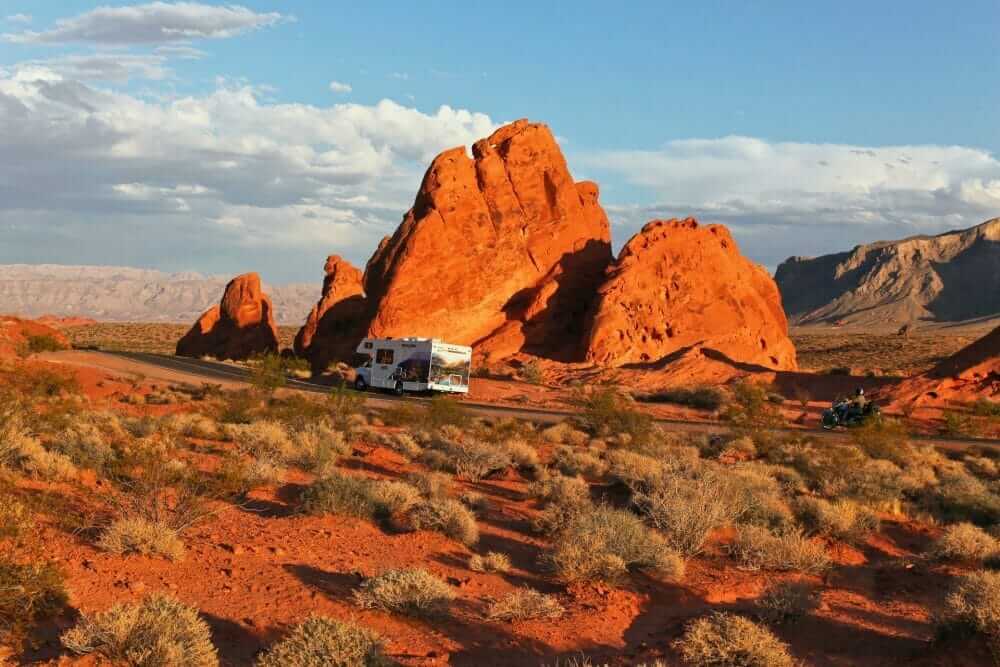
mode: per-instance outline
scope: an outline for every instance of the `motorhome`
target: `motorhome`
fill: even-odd
[[[388,389],[400,394],[405,392],[432,391],[459,393],[468,393],[472,351],[471,347],[447,343],[436,339],[424,338],[366,338],[357,347],[360,363],[356,365],[355,387],[362,391],[370,387]]]

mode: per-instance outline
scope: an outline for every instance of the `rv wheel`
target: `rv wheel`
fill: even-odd
[[[367,390],[367,384],[364,378],[359,375],[355,380],[354,385],[356,390],[363,392]]]
[[[400,396],[404,394],[403,384],[401,381],[397,381],[396,386],[395,384],[394,391],[395,395]]]

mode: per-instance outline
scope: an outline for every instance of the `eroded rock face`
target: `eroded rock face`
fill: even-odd
[[[722,354],[731,361],[774,369],[792,369],[796,367],[795,349],[787,334],[787,323],[776,284],[765,270],[742,256],[728,230],[720,225],[701,226],[693,219],[651,221],[627,243],[610,269],[595,301],[586,345],[586,358],[597,365],[651,364],[694,347]]]
[[[326,260],[322,297],[311,311],[304,326],[298,331],[294,343],[294,350],[297,355],[309,359],[314,369],[324,370],[332,360],[347,358],[356,347],[366,328],[366,303],[362,281],[362,272],[338,255],[331,255]]]
[[[278,339],[271,300],[263,293],[258,273],[248,273],[235,278],[227,284],[220,304],[211,308],[201,315],[188,333],[177,342],[176,354],[191,357],[212,356],[219,359],[244,359],[260,354],[278,352]]]
[[[427,171],[413,206],[394,235],[382,242],[364,272],[364,291],[369,299],[369,336],[428,336],[476,346],[477,352],[499,358],[523,350],[544,355],[565,355],[578,350],[583,315],[611,257],[608,220],[598,201],[598,186],[588,182],[574,183],[555,139],[547,126],[520,120],[475,143],[471,159],[462,147],[449,150],[437,156]]]

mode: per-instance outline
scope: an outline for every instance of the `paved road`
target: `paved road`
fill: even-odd
[[[171,382],[216,382],[230,388],[243,387],[248,384],[249,372],[246,368],[228,363],[148,353],[87,350],[64,351],[44,355],[53,361],[99,368],[114,372],[138,374]],[[495,417],[509,416],[541,423],[555,423],[573,415],[573,411],[505,406],[465,400],[463,404],[469,411],[477,415]],[[1000,451],[1000,441],[986,439],[913,436],[915,442],[955,451],[963,451],[979,447]],[[666,430],[684,432],[722,433],[728,429],[719,423],[658,419],[657,423]],[[386,407],[403,402],[418,402],[430,400],[425,397],[415,396],[397,397],[386,394],[368,394],[365,403],[371,407]],[[777,431],[799,434],[806,433],[828,441],[847,441],[850,437],[847,433],[798,428],[784,428]],[[290,378],[286,388],[317,393],[328,393],[331,386]]]

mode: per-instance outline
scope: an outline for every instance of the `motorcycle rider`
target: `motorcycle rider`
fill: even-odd
[[[866,406],[868,402],[864,394],[864,389],[861,387],[857,387],[852,398],[847,401],[843,401],[837,408],[837,418],[839,423],[844,423],[848,417],[852,414],[859,416],[863,415]]]

